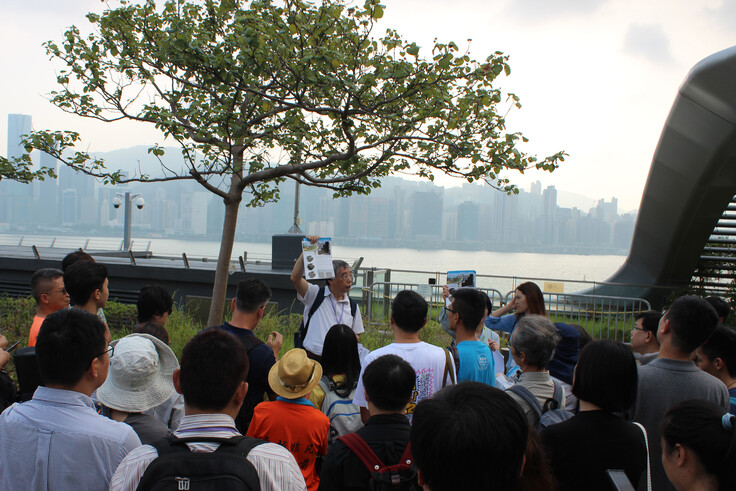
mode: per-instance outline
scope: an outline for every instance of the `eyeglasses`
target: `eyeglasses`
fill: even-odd
[[[632,330],[645,331],[645,329],[634,326],[632,329]]]
[[[93,359],[96,358],[103,356],[106,352],[107,353],[110,358],[113,356],[114,352],[114,346],[112,345],[108,345],[107,349],[101,353],[98,354],[93,357]]]
[[[45,293],[48,295],[52,294],[53,293],[60,293],[63,295],[68,295],[66,288],[63,288],[59,290],[53,290]]]
[[[341,275],[340,274],[339,278],[345,280],[354,278],[352,277],[354,276],[350,273],[345,273]]]
[[[453,313],[457,313],[457,311],[451,307],[446,307],[446,310]]]

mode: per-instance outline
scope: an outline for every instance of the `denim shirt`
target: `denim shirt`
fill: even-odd
[[[96,413],[92,399],[84,394],[75,391],[38,387],[31,401],[13,405],[0,414],[0,489],[7,490],[106,490],[115,470],[126,454],[140,445],[140,440],[130,426],[104,417]]]

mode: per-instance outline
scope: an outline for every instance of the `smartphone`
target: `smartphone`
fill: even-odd
[[[6,352],[10,352],[12,351],[19,345],[20,341],[17,341],[17,342],[10,346],[6,351]]]

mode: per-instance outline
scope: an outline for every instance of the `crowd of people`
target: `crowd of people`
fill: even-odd
[[[254,333],[272,296],[269,286],[257,279],[242,280],[231,303],[232,317],[225,323],[202,330],[185,344],[179,360],[169,346],[167,326],[174,300],[162,285],[145,285],[138,294],[138,323],[129,335],[113,341],[103,312],[109,295],[108,269],[80,250],[65,257],[60,269],[41,269],[32,276],[29,286],[37,306],[27,345],[32,348],[39,384],[29,399],[11,404],[14,394],[2,394],[8,403],[0,417],[0,489],[70,490],[200,489],[223,489],[235,483],[243,489],[286,490],[457,489],[544,490],[622,489],[626,483],[640,490],[736,490],[736,331],[724,323],[730,311],[723,299],[686,296],[675,299],[665,312],[639,312],[628,345],[612,340],[593,340],[582,327],[552,322],[539,287],[530,282],[519,285],[512,300],[495,310],[487,294],[470,287],[445,292],[439,322],[453,339],[447,348],[425,343],[419,337],[429,318],[429,305],[421,294],[408,290],[398,292],[391,302],[390,325],[394,342],[368,353],[359,341],[364,329],[359,307],[349,296],[353,275],[347,262],[333,261],[334,275],[323,287],[305,281],[302,257],[298,258],[290,276],[305,316],[291,348],[282,355],[283,335],[273,331],[262,341]],[[0,334],[0,367],[8,363],[7,340]],[[505,351],[499,334],[508,335]]]

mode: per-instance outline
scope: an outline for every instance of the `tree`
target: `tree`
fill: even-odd
[[[406,172],[433,179],[435,171],[472,181],[481,179],[509,193],[516,189],[500,172],[507,168],[522,171],[530,167],[553,171],[566,155],[562,152],[540,160],[521,152],[515,145],[526,140],[520,133],[506,132],[501,106],[521,107],[515,94],[504,95],[491,84],[501,73],[510,73],[507,57],[498,51],[481,63],[473,60],[454,43],[435,43],[423,57],[419,45],[404,40],[392,29],[379,36],[373,31],[384,10],[377,0],[356,4],[335,0],[310,1],[232,0],[193,2],[169,0],[159,7],[151,0],[139,5],[123,0],[117,8],[86,15],[96,31],[84,37],[74,25],[66,31],[62,43],[46,42],[47,52],[66,66],[57,76],[61,89],[50,94],[52,103],[68,112],[106,122],[129,120],[150,124],[181,146],[182,171],[163,166],[161,172],[128,176],[106,169],[103,162],[73,148],[81,139],[75,132],[39,131],[28,136],[26,147],[44,150],[75,169],[112,183],[190,179],[222,198],[226,209],[208,325],[221,322],[238,210],[245,193],[247,207],[279,199],[279,185],[288,178],[307,185],[331,188],[337,196],[371,192],[387,174]],[[149,152],[160,159],[164,147],[152,145]]]

